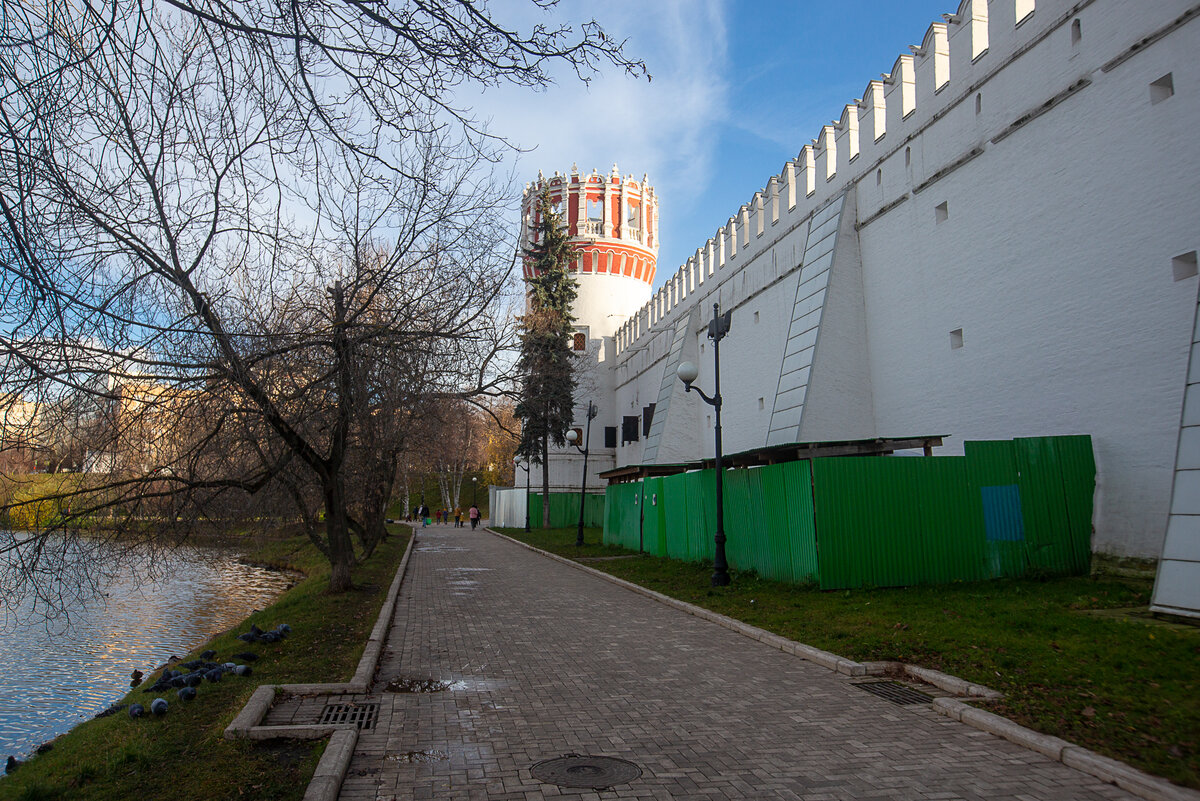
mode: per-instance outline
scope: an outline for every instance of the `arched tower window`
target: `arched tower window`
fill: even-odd
[[[582,332],[576,332],[573,336],[573,351],[585,351],[587,343],[586,340],[586,334]]]

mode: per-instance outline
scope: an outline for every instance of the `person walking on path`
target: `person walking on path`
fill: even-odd
[[[463,527],[462,518],[462,512],[461,507],[456,507],[454,510],[455,528]]]
[[[470,508],[468,513],[471,523],[471,527],[474,531],[479,521],[480,515],[480,511],[477,506],[473,504]]]
[[[422,529],[428,526],[430,522],[429,516],[430,512],[428,507],[423,503],[418,510],[418,515],[422,524]]]

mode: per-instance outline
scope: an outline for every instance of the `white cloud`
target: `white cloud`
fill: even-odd
[[[491,131],[530,151],[513,158],[514,174],[520,184],[535,179],[538,171],[569,171],[574,163],[582,172],[609,171],[615,161],[623,174],[647,175],[661,198],[663,241],[670,239],[673,219],[686,219],[703,193],[713,169],[718,128],[728,119],[726,21],[726,0],[616,0],[597,7],[598,22],[616,39],[627,39],[627,54],[646,61],[653,80],[635,79],[610,66],[586,86],[565,70],[556,75],[558,83],[540,92],[511,86],[489,89],[473,97],[460,96],[460,102],[471,107],[477,118],[489,120]],[[494,5],[500,14],[525,26],[545,18],[530,16],[528,2],[509,11],[504,3]],[[567,1],[554,13],[577,25],[581,21],[583,4]],[[660,264],[660,270],[673,270],[677,265]]]

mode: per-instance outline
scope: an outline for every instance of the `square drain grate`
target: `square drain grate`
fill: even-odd
[[[853,685],[857,687],[898,705],[906,705],[932,703],[933,697],[911,688],[893,681],[877,681],[875,682],[861,682]]]
[[[353,724],[360,730],[373,729],[376,725],[379,703],[347,703],[343,704],[328,704],[323,710],[319,724]]]

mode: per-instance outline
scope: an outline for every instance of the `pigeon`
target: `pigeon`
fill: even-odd
[[[202,663],[203,665],[203,660],[197,659],[185,663],[181,666],[191,671],[196,670]]]
[[[181,676],[177,676],[172,678],[169,685],[173,688],[181,688],[186,686],[186,681],[185,677]]]
[[[214,683],[220,682],[223,671],[219,668],[214,668],[206,673],[205,677],[209,682]]]
[[[220,667],[226,671],[230,671],[234,669],[237,665],[233,662],[225,662]]]
[[[96,718],[100,718],[109,716],[118,712],[125,708],[126,704],[114,704],[93,716]]]
[[[144,674],[142,671],[134,669],[131,674],[131,681],[130,686],[135,687],[139,685],[142,681]]]
[[[210,660],[216,655],[216,651],[210,649],[206,650],[200,654],[200,659],[205,660]]]
[[[155,699],[151,704],[151,712],[157,716],[162,716],[166,714],[168,708],[168,704],[166,700],[160,697]]]
[[[6,766],[6,773],[11,774],[19,767],[23,764],[23,762],[10,755],[7,759]]]
[[[197,697],[197,690],[191,686],[187,686],[177,691],[177,694],[180,699],[184,701],[190,701]]]
[[[251,675],[252,670],[249,665],[238,665],[233,670],[234,674],[238,676],[247,676]]]
[[[188,687],[195,687],[201,684],[203,680],[203,673],[199,672],[195,672],[190,674],[185,678],[185,682]]]
[[[250,662],[256,661],[258,658],[257,654],[250,652],[240,652],[232,655],[232,658]]]
[[[259,639],[264,642],[271,643],[278,642],[280,638],[279,634],[273,631],[269,631],[260,635]]]
[[[251,632],[246,632],[241,634],[237,635],[237,639],[241,640],[245,642],[254,642],[256,638],[255,634]]]
[[[135,703],[130,705],[128,712],[131,719],[135,719],[143,715],[145,711],[144,707],[140,704]]]

